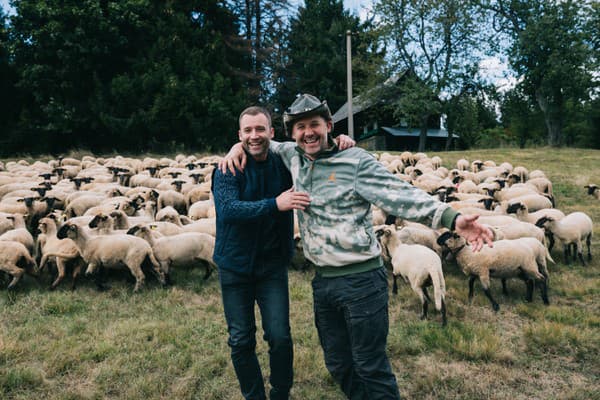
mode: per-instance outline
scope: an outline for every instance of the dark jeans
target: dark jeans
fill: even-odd
[[[231,356],[234,368],[239,381],[242,393],[245,399],[266,399],[261,369],[255,352],[256,342],[256,328],[254,306],[256,302],[259,306],[264,334],[264,339],[269,343],[270,375],[271,390],[270,399],[288,399],[293,379],[293,348],[289,320],[289,300],[287,266],[278,265],[269,268],[264,266],[255,269],[252,275],[239,274],[231,271],[220,269],[219,274],[224,308],[229,334],[228,343],[231,349]]]
[[[384,267],[375,270],[340,277],[326,278],[317,274],[312,282],[313,290],[315,321],[324,355],[327,368],[348,398],[353,400],[376,399],[400,399],[399,389],[386,353],[386,345],[389,325],[388,314],[388,297],[386,273]]]

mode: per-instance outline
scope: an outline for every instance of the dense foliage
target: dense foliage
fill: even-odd
[[[11,0],[10,16],[0,9],[0,155],[62,153],[75,147],[95,151],[222,151],[236,140],[237,115],[245,106],[259,103],[273,110],[275,131],[281,132],[280,114],[300,92],[310,92],[326,99],[334,112],[346,101],[346,32],[351,30],[354,95],[364,94],[391,76],[410,69],[414,76],[388,106],[390,112],[409,120],[416,128],[431,115],[442,112],[448,115],[448,127],[461,136],[460,147],[543,144],[599,147],[598,77],[600,8],[594,1],[584,1],[579,9],[573,1],[564,2],[507,0],[375,1],[374,11],[363,21],[343,8],[343,0],[306,0],[296,9],[284,0],[193,0],[171,1],[143,0]],[[480,60],[492,54],[506,56],[520,83],[500,96],[481,81]],[[502,112],[490,120],[488,110]]]

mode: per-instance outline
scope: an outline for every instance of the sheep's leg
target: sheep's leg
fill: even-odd
[[[392,273],[393,279],[393,284],[392,293],[396,295],[397,295],[398,291],[397,280],[397,276],[393,274]]]
[[[547,235],[548,239],[548,250],[550,253],[553,248],[555,243],[554,235],[553,234],[549,232]]]
[[[592,234],[590,233],[586,238],[586,243],[588,251],[588,261],[590,261],[592,260],[591,249],[591,242]]]
[[[544,304],[547,305],[549,305],[549,301],[547,291],[547,284],[546,280],[540,280],[542,281],[538,281],[537,284],[540,289],[541,296]]]
[[[492,305],[492,307],[494,311],[498,311],[499,310],[499,306],[492,296],[489,288],[490,284],[489,276],[486,272],[485,274],[482,274],[479,278],[482,285],[483,290],[486,296],[490,301]]]
[[[160,262],[159,260],[160,267],[164,274],[165,278],[165,283],[168,285],[173,285],[174,282],[172,281],[170,273],[171,268],[170,261],[166,260],[161,260]]]
[[[76,287],[76,283],[77,279],[81,273],[82,269],[82,262],[80,261],[76,261],[77,263],[73,268],[71,290],[74,291]]]
[[[86,271],[86,275],[88,275],[90,270],[91,265],[92,267],[91,271],[95,271],[95,278],[94,280],[98,291],[105,291],[110,289],[110,286],[105,283],[106,273],[106,269],[101,266],[97,266],[94,264],[88,264],[87,270]]]
[[[475,275],[471,275],[469,279],[469,291],[468,296],[469,302],[471,302],[473,297],[474,291],[474,283],[477,277]]]
[[[446,300],[442,299],[441,309],[442,319],[442,326],[446,326],[447,324],[446,307],[445,301]]]
[[[207,280],[210,276],[212,273],[212,266],[210,262],[201,258],[196,258],[196,261],[200,262],[205,264],[205,269],[206,267],[204,278],[203,276],[203,280]]]
[[[565,244],[564,246],[563,244],[564,256],[564,260],[566,265],[569,265],[570,263],[570,257],[569,244]]]
[[[60,282],[64,279],[65,275],[66,266],[65,265],[65,260],[61,257],[56,257],[56,264],[58,273],[56,278],[52,284],[51,285],[50,289],[52,290],[56,289],[56,288]]]
[[[581,266],[585,266],[586,265],[585,261],[583,257],[583,246],[581,241],[580,239],[576,241],[577,256],[583,265]]]
[[[422,307],[422,313],[420,317],[421,320],[427,319],[428,305],[427,297],[424,292],[424,288],[420,287],[417,285],[411,285],[413,291],[417,294],[420,299]]]
[[[532,279],[529,279],[525,278],[526,290],[526,300],[527,302],[531,302],[534,300],[532,299],[533,295],[534,283]]]
[[[501,280],[502,286],[502,292],[504,295],[508,295],[507,285],[506,282],[506,278],[502,278]]]
[[[129,266],[128,264],[129,269],[131,273],[135,278],[136,283],[135,284],[133,292],[137,292],[140,290],[144,283],[145,277],[142,271],[141,266],[142,265],[133,265]]]
[[[14,287],[21,278],[22,276],[25,272],[23,269],[16,267],[15,268],[11,270],[10,275],[12,275],[13,279],[12,280],[9,284],[7,288],[9,290],[13,289]]]

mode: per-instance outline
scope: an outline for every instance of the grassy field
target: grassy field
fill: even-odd
[[[584,211],[594,219],[595,235],[592,245],[593,261],[587,266],[564,264],[561,249],[554,249],[555,266],[550,263],[549,306],[544,306],[536,290],[532,304],[524,302],[525,284],[515,280],[509,282],[509,296],[502,295],[499,282],[493,280],[492,291],[500,305],[500,312],[494,313],[477,283],[472,305],[467,302],[467,278],[452,264],[445,266],[448,312],[448,327],[440,327],[440,315],[434,310],[427,321],[420,321],[418,300],[407,285],[400,285],[399,295],[390,297],[390,318],[389,353],[403,396],[409,399],[600,399],[600,202],[587,195],[583,186],[588,183],[600,184],[600,150],[539,148],[439,153],[448,168],[459,158],[505,161],[544,171],[553,182],[558,207],[565,212]],[[203,270],[179,270],[174,272],[175,287],[161,289],[151,277],[142,293],[135,294],[124,276],[111,279],[109,292],[97,292],[92,284],[84,279],[75,292],[68,291],[66,283],[54,292],[48,291],[49,277],[39,282],[26,276],[13,294],[0,290],[0,399],[241,399],[231,363],[217,277],[202,281]],[[295,353],[293,399],[344,399],[325,368],[312,316],[311,272],[290,271],[291,322]],[[267,349],[259,326],[257,349],[265,377],[269,374]]]

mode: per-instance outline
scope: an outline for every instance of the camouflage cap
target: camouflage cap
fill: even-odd
[[[316,115],[322,116],[327,121],[332,121],[332,115],[326,101],[321,101],[316,97],[307,93],[299,95],[288,109],[284,112],[283,117],[286,135],[290,137],[294,122],[307,116]]]

